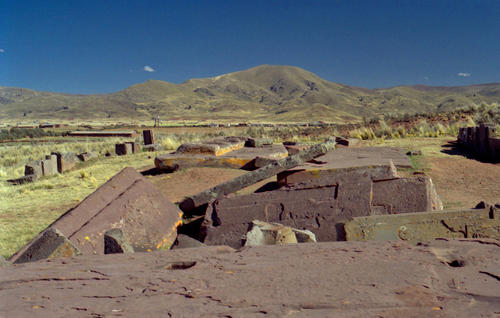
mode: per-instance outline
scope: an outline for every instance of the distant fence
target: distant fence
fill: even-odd
[[[460,144],[480,157],[486,159],[494,161],[500,161],[500,138],[494,137],[495,133],[495,127],[491,124],[479,124],[481,126],[460,128],[457,139]]]

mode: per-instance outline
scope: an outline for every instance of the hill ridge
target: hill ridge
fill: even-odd
[[[150,80],[132,85],[117,92],[105,94],[91,94],[87,95],[46,92],[14,87],[0,87],[0,118],[25,120],[50,119],[136,118],[141,119],[159,115],[167,119],[182,119],[224,121],[228,120],[249,121],[299,121],[303,122],[320,120],[335,122],[357,121],[364,117],[370,117],[381,114],[447,111],[462,107],[483,104],[500,104],[500,83],[489,83],[466,86],[444,86],[404,85],[387,88],[367,89],[328,81],[311,72],[295,66],[285,65],[259,65],[249,69],[219,75],[207,78],[194,78],[179,84],[158,80]]]

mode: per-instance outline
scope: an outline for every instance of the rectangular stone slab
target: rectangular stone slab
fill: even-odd
[[[56,155],[57,159],[57,169],[59,173],[64,173],[62,172],[68,171],[74,168],[79,160],[77,156],[73,153],[52,152],[52,155]]]
[[[14,263],[22,263],[36,261],[44,259],[54,259],[62,257],[72,257],[81,254],[80,252],[61,232],[54,228],[48,228],[41,233],[35,238],[34,242],[25,249],[23,253],[9,260]]]
[[[154,134],[153,130],[143,130],[143,135],[144,145],[148,145],[155,144],[154,135]]]
[[[180,146],[176,151],[177,154],[206,155],[211,155],[218,156],[240,149],[244,147],[245,143],[245,139],[237,137],[224,137],[210,140],[201,141],[196,143],[187,143]]]
[[[396,168],[390,159],[383,163],[362,165],[362,162],[357,162],[358,166],[335,168],[333,163],[317,164],[311,163],[307,163],[307,169],[300,169],[299,167],[282,172],[277,175],[277,181],[280,186],[286,186],[296,188],[311,188],[338,184],[340,182],[352,182],[359,178],[365,179],[366,175],[371,180],[380,180],[393,179],[398,177]]]
[[[335,182],[314,187],[295,188],[285,187],[278,190],[231,197],[221,198],[212,203],[206,213],[205,217],[207,226],[205,243],[209,245],[224,244],[238,248],[242,237],[253,218],[269,222],[276,222],[296,228],[309,230],[313,232],[319,241],[331,241],[344,240],[343,222],[357,216],[419,212],[421,208],[431,206],[432,197],[430,196],[428,179],[424,177],[414,178],[407,178],[373,181],[371,175],[362,169],[352,169],[350,175],[347,168],[343,173],[336,176]],[[405,199],[398,201],[399,194]]]
[[[432,240],[436,238],[485,238],[500,239],[500,219],[498,215],[493,215],[489,208],[483,209],[475,209],[453,210],[429,212],[410,213],[395,215],[390,215],[362,217],[355,217],[350,221],[346,222],[345,227],[346,236],[347,240],[352,241],[387,240],[402,240],[414,243],[419,242]]]
[[[374,165],[387,164],[388,160],[392,160],[394,164],[397,168],[411,168],[412,164],[410,158],[408,157],[403,149],[392,147],[368,147],[350,148],[351,147],[337,149],[315,159],[315,163],[306,163],[294,169],[301,170],[312,168],[317,168],[322,161],[324,166],[328,166],[330,168],[339,168],[356,167],[368,165]]]
[[[48,227],[57,230],[70,240],[73,245],[83,254],[104,254],[104,248],[103,233],[113,228],[120,228],[137,251],[152,250],[169,247],[175,240],[177,226],[181,223],[182,212],[173,204],[164,197],[162,193],[158,190],[146,179],[132,168],[128,167],[124,169],[86,198],[75,207],[64,214]],[[39,243],[40,236],[37,236],[11,258],[12,263],[23,257],[31,247]]]
[[[415,212],[425,211],[442,210],[443,206],[437,194],[431,179],[428,176],[422,175],[412,178],[403,178],[388,180],[373,181],[372,190],[372,214],[392,214],[400,211]]]
[[[38,178],[43,176],[42,162],[41,160],[37,160],[37,161],[30,162],[29,164],[25,165],[25,175],[35,175],[37,179]]]
[[[274,222],[300,229],[307,229],[313,232],[319,241],[337,241],[337,234],[335,226],[342,217],[339,212],[336,216],[337,186],[317,189],[278,191],[273,191],[220,199],[214,202],[207,211],[206,218],[209,225],[206,229],[207,233],[204,243],[208,245],[228,245],[235,248],[242,247],[242,238],[249,229],[252,221],[256,219],[268,222]],[[349,219],[348,215],[343,219]]]
[[[211,155],[200,155],[180,154],[174,153],[161,156],[155,158],[155,165],[159,170],[174,171],[181,168],[196,167],[218,167],[239,169],[248,166],[252,166],[252,162],[258,157],[275,160],[286,157],[288,153],[282,145],[271,145],[266,147],[256,148],[242,148],[219,156]]]

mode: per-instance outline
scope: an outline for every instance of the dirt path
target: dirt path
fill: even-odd
[[[446,208],[465,207],[473,207],[482,200],[492,203],[500,202],[500,164],[485,163],[473,159],[469,159],[459,156],[448,156],[441,158],[429,158],[430,168],[429,174],[435,184],[438,193]]]

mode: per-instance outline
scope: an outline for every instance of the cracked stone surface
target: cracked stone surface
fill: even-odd
[[[416,246],[409,245],[403,242],[336,242],[279,246],[260,246],[236,250],[223,246],[216,246],[146,253],[81,256],[75,258],[45,261],[0,267],[0,317],[110,317],[114,316],[135,317],[373,317],[495,317],[500,311],[500,242],[492,240],[438,240]]]

